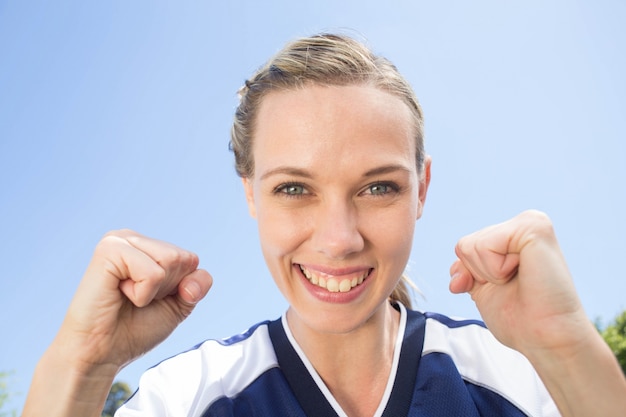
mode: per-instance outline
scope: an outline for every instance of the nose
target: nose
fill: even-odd
[[[315,250],[323,254],[330,259],[345,259],[351,254],[358,252],[364,249],[365,241],[359,229],[359,220],[357,207],[350,201],[337,200],[331,201],[327,201],[322,203],[315,220],[314,230],[312,239]]]

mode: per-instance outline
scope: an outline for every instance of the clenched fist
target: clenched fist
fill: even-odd
[[[205,296],[212,283],[212,278],[205,270],[197,269],[199,260],[195,254],[164,242],[148,238],[128,230],[122,230],[109,233],[100,241],[68,311],[60,333],[76,345],[76,352],[81,352],[77,358],[89,364],[102,364],[106,363],[120,367],[149,350],[167,337],[181,321],[189,315],[197,302]]]

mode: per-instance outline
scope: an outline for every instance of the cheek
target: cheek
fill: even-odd
[[[263,252],[268,262],[272,259],[276,261],[275,257],[288,254],[298,247],[303,240],[305,235],[305,228],[301,220],[298,220],[297,216],[292,216],[280,210],[257,210],[257,219],[260,241]]]
[[[408,259],[412,247],[415,219],[411,217],[401,226],[394,229],[390,228],[390,231],[387,236],[388,240],[387,244],[391,250],[392,247],[395,255],[404,258]]]
[[[398,268],[403,270],[411,252],[415,223],[416,210],[407,206],[407,209],[394,211],[393,213],[387,213],[383,216],[375,216],[368,227],[370,240],[378,249],[379,253],[384,253],[386,257],[392,260],[396,263]]]
[[[297,222],[292,216],[287,216],[279,210],[259,210],[257,213],[257,218],[260,242],[263,256],[267,267],[274,281],[279,289],[287,299],[290,299],[290,287],[292,264],[293,260],[292,256],[299,247],[304,239],[303,228],[301,222]]]

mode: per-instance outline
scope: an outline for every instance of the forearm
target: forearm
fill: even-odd
[[[585,344],[577,348],[573,348],[564,353],[537,352],[527,355],[539,374],[558,407],[564,417],[588,416],[619,417],[624,415],[626,408],[626,379],[614,355],[596,331],[592,329],[585,340]]]
[[[23,412],[22,417],[36,417],[40,416],[61,417],[77,416],[86,417],[99,417],[108,393],[117,371],[114,366],[100,366],[89,369],[86,367],[72,362],[65,353],[55,347],[51,346],[41,359],[36,368]]]

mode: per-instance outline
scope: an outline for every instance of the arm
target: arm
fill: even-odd
[[[504,223],[490,227],[461,239],[456,248],[458,259],[451,268],[450,290],[455,293],[470,293],[488,327],[501,342],[525,355],[532,363],[564,416],[622,416],[626,407],[626,380],[614,356],[586,315],[575,290],[571,277],[555,236],[550,220],[542,213],[530,210]]]
[[[166,338],[182,320],[191,313],[196,303],[206,295],[212,283],[212,277],[205,271],[197,269],[198,260],[195,255],[167,243],[147,238],[129,231],[120,231],[107,234],[99,244],[73,299],[58,334],[37,365],[23,413],[23,417],[40,416],[100,416],[107,394],[117,372],[128,363],[149,350]]]

